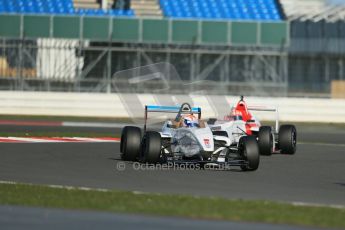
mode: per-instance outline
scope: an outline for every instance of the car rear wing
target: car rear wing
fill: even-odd
[[[248,110],[252,111],[256,111],[271,112],[275,112],[275,131],[278,132],[279,128],[279,114],[278,109],[277,107],[273,107],[257,106],[248,106]]]
[[[148,117],[148,113],[152,112],[165,113],[174,113],[179,114],[177,113],[184,114],[189,114],[193,113],[194,114],[198,114],[198,119],[201,119],[201,108],[199,107],[191,107],[191,110],[186,110],[188,111],[182,110],[181,111],[181,106],[168,106],[150,105],[145,105],[145,117],[144,115],[145,122],[144,127],[144,131],[146,131],[146,126]]]

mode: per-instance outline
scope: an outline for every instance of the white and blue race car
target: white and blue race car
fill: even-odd
[[[149,105],[145,106],[145,123],[143,133],[139,127],[131,126],[124,127],[122,131],[120,151],[123,160],[144,162],[156,164],[170,162],[176,164],[198,164],[203,167],[209,165],[218,166],[224,169],[228,169],[232,166],[238,166],[243,170],[250,170],[252,171],[257,169],[260,161],[259,150],[256,138],[251,136],[242,135],[235,138],[231,136],[215,135],[207,123],[201,120],[201,108],[193,108],[187,103],[183,103],[180,107],[172,106],[161,106]],[[172,113],[177,114],[174,120],[169,120],[165,121],[160,132],[147,130],[147,120],[149,112]]]

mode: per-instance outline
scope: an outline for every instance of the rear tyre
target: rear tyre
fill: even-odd
[[[161,137],[160,133],[153,131],[147,131],[144,136],[142,145],[143,157],[144,162],[150,163],[154,164],[159,162],[161,152],[161,148],[162,144]]]
[[[272,154],[273,146],[273,137],[271,129],[271,127],[267,126],[261,126],[259,130],[258,137],[258,139],[259,151],[261,155],[270,155]]]
[[[245,171],[253,171],[257,170],[260,162],[260,157],[258,144],[256,138],[253,136],[245,136],[240,139],[240,149],[242,156],[243,154],[244,159],[248,161],[248,165],[245,165],[241,166],[241,169]]]
[[[123,160],[130,161],[134,161],[138,158],[140,153],[141,139],[141,132],[140,128],[132,126],[125,126],[122,131],[121,138],[120,147],[121,157]]]
[[[281,149],[281,153],[286,154],[293,154],[296,152],[297,142],[297,131],[294,125],[282,125],[279,130],[279,134],[278,138],[279,148]]]

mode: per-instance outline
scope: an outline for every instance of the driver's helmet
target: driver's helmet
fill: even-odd
[[[183,127],[197,127],[198,125],[198,119],[192,114],[188,115],[184,115],[182,116],[183,122]]]
[[[243,120],[243,118],[242,113],[234,108],[232,108],[229,116],[227,116],[227,120],[236,120],[234,121],[239,120]]]

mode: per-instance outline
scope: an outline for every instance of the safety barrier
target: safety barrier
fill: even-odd
[[[104,118],[110,117],[117,118],[128,118],[132,113],[136,117],[144,117],[144,104],[155,104],[158,98],[164,97],[145,94],[137,95],[102,94],[94,93],[70,93],[34,92],[0,91],[0,114],[19,115],[32,115],[65,116],[99,117]],[[339,123],[345,123],[345,99],[288,98],[277,98],[247,97],[246,100],[249,105],[258,106],[277,107],[279,110],[280,120],[285,121],[312,122]],[[208,96],[210,97],[196,95],[186,96],[179,95],[175,97],[171,96],[172,101],[180,102],[182,100],[187,100],[191,103],[202,108],[202,113],[204,118],[213,117],[223,117],[230,109],[230,104],[234,104],[239,100],[239,96]],[[273,120],[275,115],[264,112],[256,112],[256,116],[264,120]],[[142,106],[136,106],[134,110],[128,112],[127,105],[131,106],[136,103],[132,101],[137,101]],[[163,95],[167,98],[171,95]]]

